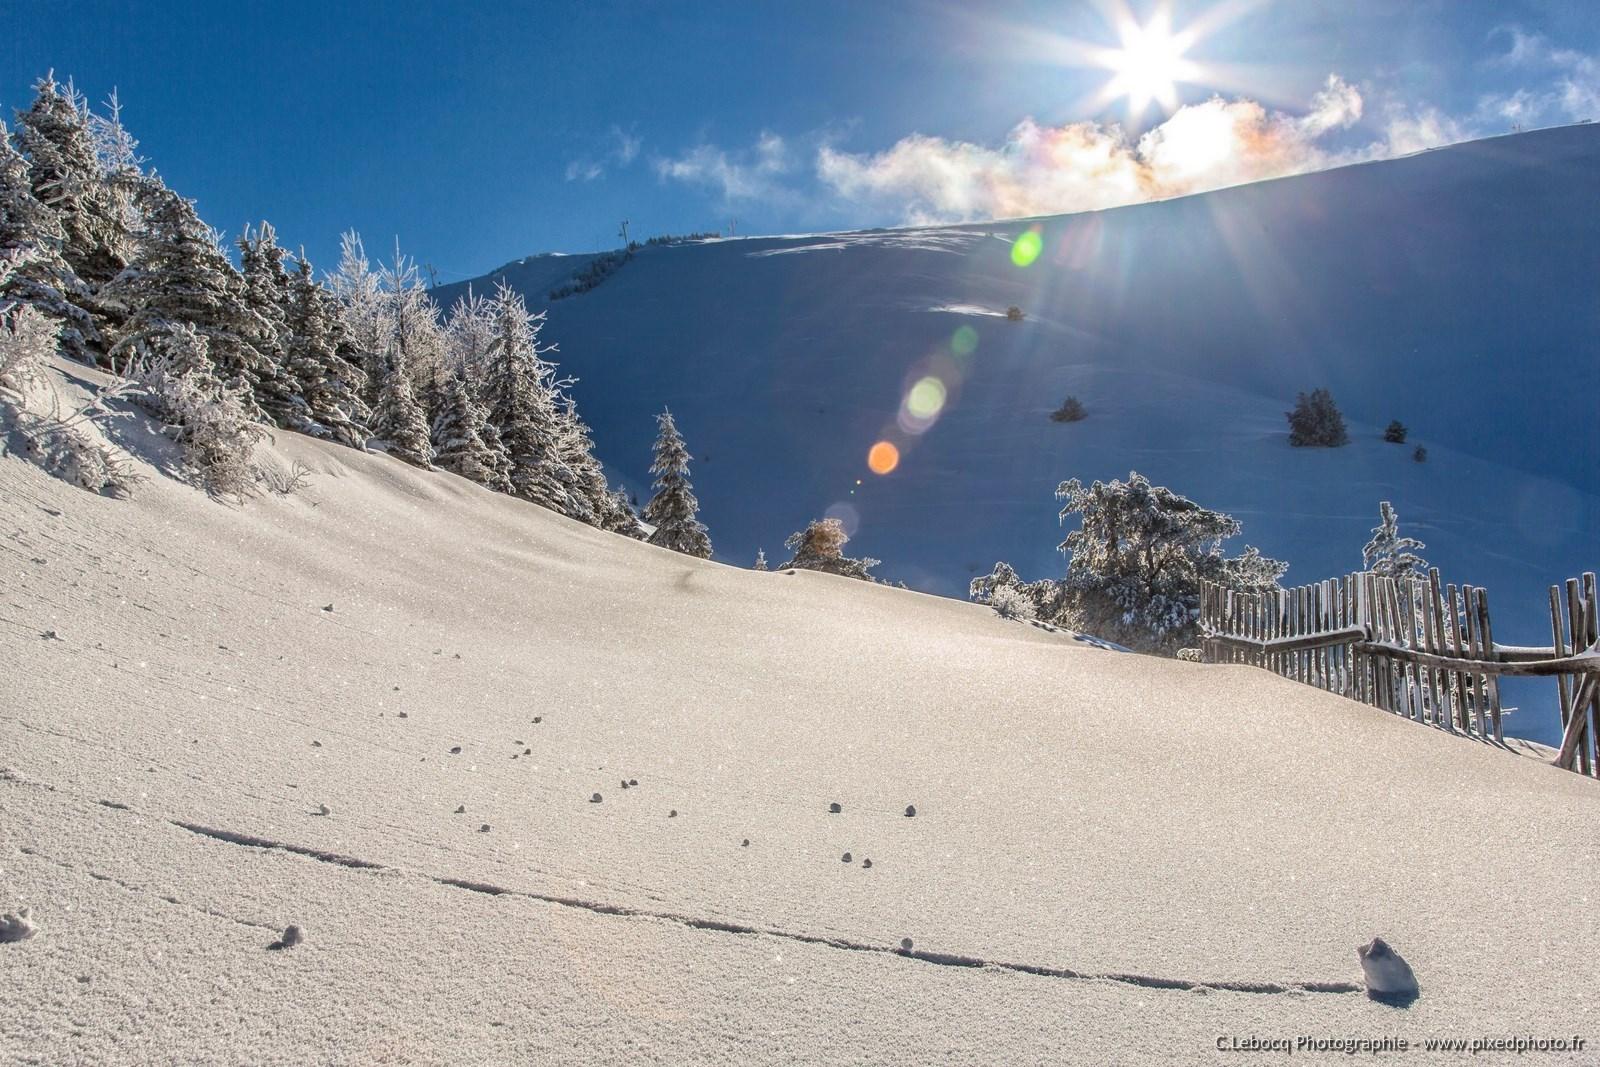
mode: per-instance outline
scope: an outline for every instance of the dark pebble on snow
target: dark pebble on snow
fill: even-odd
[[[850,852],[845,852],[842,857],[842,862],[847,864],[852,862],[852,856]]]
[[[837,814],[842,812],[842,806],[837,802],[833,802],[829,804],[829,813]]]
[[[908,805],[905,810],[905,817],[916,817],[917,811],[914,805]]]
[[[450,750],[450,754],[454,755],[456,754],[460,754],[462,750],[462,746],[456,745],[458,746],[453,746]]]
[[[597,792],[590,797],[590,803],[597,804],[602,803],[602,795]]]

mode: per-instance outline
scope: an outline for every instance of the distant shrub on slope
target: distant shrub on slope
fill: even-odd
[[[1384,442],[1402,444],[1406,442],[1408,430],[1399,420],[1392,420],[1385,429],[1384,436]]]
[[[1298,393],[1295,409],[1286,413],[1290,428],[1289,444],[1296,447],[1340,447],[1349,443],[1349,436],[1343,419],[1329,391],[1322,387],[1309,393]]]
[[[1052,421],[1061,422],[1074,422],[1083,420],[1087,415],[1086,408],[1076,396],[1068,396],[1063,402],[1060,407],[1051,414]]]

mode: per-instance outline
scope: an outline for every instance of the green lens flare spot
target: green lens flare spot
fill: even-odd
[[[906,404],[907,411],[916,418],[927,419],[934,417],[940,412],[945,404],[947,393],[944,383],[938,377],[928,376],[920,379],[912,387],[907,395]]]
[[[963,325],[954,332],[950,343],[952,352],[956,355],[963,357],[971,355],[975,350],[978,344],[978,332],[969,325]]]
[[[1025,268],[1035,261],[1042,251],[1043,245],[1042,238],[1038,232],[1030,230],[1018,236],[1012,246],[1011,253],[1012,262],[1018,267]]]

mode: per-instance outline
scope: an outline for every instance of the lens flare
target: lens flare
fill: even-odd
[[[954,333],[951,339],[950,346],[953,353],[959,357],[970,356],[975,350],[978,345],[978,332],[969,325],[962,325]]]
[[[860,517],[856,508],[843,500],[828,507],[823,514],[825,518],[837,519],[842,526],[847,537],[855,535],[860,526]]]
[[[938,377],[928,376],[921,379],[913,385],[906,398],[906,409],[918,419],[930,419],[939,414],[945,404],[947,393],[944,383]]]
[[[871,447],[868,454],[868,467],[874,473],[880,475],[886,475],[895,470],[899,463],[900,457],[898,448],[891,442],[880,440]]]
[[[1043,240],[1038,230],[1029,230],[1019,235],[1012,245],[1011,254],[1012,263],[1020,268],[1025,268],[1033,263],[1043,250]]]

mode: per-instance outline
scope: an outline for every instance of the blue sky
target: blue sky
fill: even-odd
[[[609,248],[624,216],[635,236],[712,229],[764,233],[1073,210],[1377,157],[1445,142],[1600,115],[1600,21],[1589,3],[1390,0],[1177,3],[1169,6],[1172,30],[1203,29],[1182,55],[1193,81],[1177,85],[1173,116],[1158,103],[1133,116],[1128,99],[1099,94],[1113,75],[1096,52],[1119,47],[1119,24],[1145,25],[1160,12],[1154,3],[984,3],[871,2],[507,3],[495,5],[127,3],[1,2],[0,107],[26,107],[33,79],[51,68],[97,102],[116,86],[127,121],[151,164],[228,234],[261,217],[331,267],[340,231],[356,227],[376,250],[395,238],[448,282],[535,251]]]

